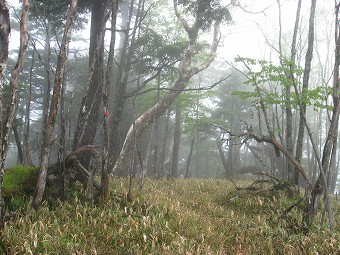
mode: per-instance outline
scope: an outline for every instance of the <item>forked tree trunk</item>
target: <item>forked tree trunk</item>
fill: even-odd
[[[48,119],[44,128],[44,134],[42,147],[41,154],[41,166],[36,187],[34,199],[31,205],[35,208],[38,208],[42,201],[43,196],[45,189],[47,174],[49,159],[50,151],[56,119],[57,118],[58,106],[60,96],[61,88],[64,77],[65,68],[68,54],[68,47],[70,39],[70,34],[74,18],[76,11],[78,0],[71,0],[70,6],[68,12],[60,51],[59,53],[57,66],[55,74],[55,80],[53,92],[52,99],[49,110]]]

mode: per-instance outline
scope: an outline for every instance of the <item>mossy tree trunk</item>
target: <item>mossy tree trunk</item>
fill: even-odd
[[[6,114],[4,114],[3,98],[2,99],[4,73],[6,68],[8,56],[8,41],[10,30],[10,25],[9,12],[7,8],[5,0],[1,0],[0,3],[0,64],[0,120],[0,128],[0,220],[2,224],[4,208],[4,201],[1,193],[3,180],[4,170],[8,141],[16,109],[17,101],[17,94],[19,74],[22,70],[24,61],[24,57],[27,47],[27,28],[26,28],[29,6],[29,0],[24,0],[23,3],[20,26],[20,43],[18,59],[16,64],[11,73],[10,88],[10,97],[8,105],[7,104]]]

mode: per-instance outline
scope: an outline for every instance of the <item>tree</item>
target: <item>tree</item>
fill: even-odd
[[[307,50],[305,58],[305,64],[303,77],[302,90],[302,95],[308,90],[309,84],[309,80],[311,69],[311,65],[313,56],[314,40],[314,26],[315,20],[316,0],[313,0],[311,4],[310,18],[309,21],[308,44]],[[306,103],[302,102],[301,108],[300,110],[299,127],[296,150],[295,156],[297,161],[300,162],[302,157],[303,145],[305,126],[305,120],[304,116],[306,115]],[[298,184],[298,171],[295,171],[294,182],[292,183]],[[294,61],[294,54],[292,50],[291,61]],[[291,67],[290,75],[294,72],[292,65]],[[297,18],[298,20],[298,15]]]
[[[174,9],[177,17],[186,32],[189,39],[189,42],[179,67],[178,78],[169,92],[166,93],[155,105],[139,116],[129,130],[125,139],[122,150],[113,171],[125,171],[128,169],[129,161],[133,152],[134,137],[139,137],[144,130],[153,120],[161,115],[171,105],[186,86],[191,78],[196,74],[207,68],[213,60],[219,41],[219,26],[222,22],[230,19],[230,15],[227,9],[220,6],[217,1],[197,1],[188,3],[188,1],[183,1],[183,10],[193,15],[194,18],[192,23],[188,22],[180,11],[180,5],[178,1],[174,0]],[[204,30],[206,31],[213,26],[213,39],[209,56],[199,65],[195,65],[194,59],[197,55],[196,48],[198,43],[199,31]]]
[[[109,54],[107,62],[107,67],[106,71],[104,87],[103,92],[103,107],[104,117],[103,128],[104,136],[102,158],[102,164],[101,187],[101,196],[104,201],[107,201],[109,197],[109,177],[108,160],[107,155],[108,157],[109,137],[109,106],[110,84],[112,75],[113,67],[113,61],[115,42],[115,32],[114,30],[116,26],[116,15],[118,4],[118,0],[112,1],[111,22],[111,36]]]
[[[31,205],[35,208],[38,208],[41,204],[46,184],[47,172],[49,160],[50,148],[53,142],[52,138],[56,121],[61,90],[61,87],[63,82],[68,53],[68,47],[70,39],[69,39],[73,21],[76,12],[77,4],[78,0],[72,0],[69,8],[67,17],[61,46],[58,58],[58,62],[56,70],[55,77],[53,93],[47,121],[45,125],[44,129],[41,159],[41,166],[35,192],[34,199]]]
[[[89,62],[90,69],[88,77],[89,81],[82,102],[80,110],[76,129],[74,139],[74,149],[93,144],[96,136],[100,106],[102,101],[103,77],[103,65],[104,43],[105,24],[108,18],[108,13],[107,8],[109,0],[101,0],[99,1],[93,1],[91,13],[91,29],[89,54],[90,64]],[[85,152],[80,159],[86,168],[90,162],[90,156]]]
[[[10,31],[10,25],[9,14],[5,0],[0,1],[0,14],[1,20],[0,41],[0,68],[1,66],[0,75],[0,123],[1,121],[0,130],[0,221],[1,226],[4,214],[4,202],[2,194],[2,188],[4,171],[4,167],[6,156],[9,137],[16,109],[17,98],[18,82],[19,75],[22,70],[24,61],[24,56],[27,46],[27,31],[26,27],[29,8],[29,0],[23,1],[20,28],[20,48],[17,62],[11,73],[10,88],[11,91],[7,106],[6,113],[4,111],[3,96],[2,98],[3,90],[3,85],[4,73],[7,65],[8,53],[8,39]]]

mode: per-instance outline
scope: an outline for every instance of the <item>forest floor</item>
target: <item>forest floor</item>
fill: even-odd
[[[0,254],[55,254],[155,254],[262,254],[295,254],[340,254],[340,202],[334,198],[334,214],[335,230],[333,234],[329,232],[326,220],[321,222],[322,212],[317,218],[314,225],[307,234],[300,231],[303,204],[295,207],[287,214],[282,214],[298,197],[289,197],[284,192],[252,194],[255,192],[237,190],[231,181],[219,179],[201,179],[146,180],[143,189],[139,191],[137,182],[133,202],[128,202],[124,199],[128,180],[120,179],[112,182],[112,200],[106,205],[96,205],[96,203],[82,202],[81,198],[74,196],[64,203],[59,202],[52,208],[46,203],[37,211],[30,208],[30,198],[23,207],[18,205],[15,211],[7,211],[7,220],[1,234],[0,245]],[[248,186],[250,181],[236,181],[237,186]]]

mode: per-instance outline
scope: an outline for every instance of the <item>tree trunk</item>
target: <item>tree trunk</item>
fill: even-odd
[[[22,145],[18,129],[16,122],[15,124],[16,120],[13,120],[12,127],[13,132],[15,139],[17,147],[19,160],[20,164],[24,163],[23,162],[23,152]]]
[[[65,68],[68,54],[69,37],[71,30],[74,16],[75,16],[77,4],[78,0],[71,0],[70,6],[68,12],[61,46],[56,70],[55,75],[55,80],[51,103],[48,116],[48,120],[44,129],[44,134],[42,147],[41,160],[41,167],[38,178],[33,203],[32,201],[32,206],[37,209],[41,204],[45,188],[46,182],[48,165],[49,161],[50,148],[52,144],[53,133],[56,120],[61,89],[62,84],[64,77]]]
[[[66,199],[66,168],[65,164],[66,152],[66,124],[65,103],[65,98],[66,83],[66,79],[63,79],[61,87],[60,100],[60,127],[59,148],[58,153],[59,169],[58,173],[59,181],[59,195],[61,199],[61,200],[65,201]],[[65,72],[63,76],[66,77],[66,69]]]
[[[222,147],[222,142],[220,140],[216,140],[217,147],[221,158],[223,168],[224,168],[225,175],[227,176],[231,173],[230,172],[228,168],[228,164],[227,161],[225,157],[224,151]]]
[[[122,44],[121,55],[119,61],[120,61],[114,90],[114,99],[112,113],[112,120],[111,127],[112,133],[110,139],[110,145],[112,146],[110,155],[111,167],[113,167],[116,161],[120,151],[119,130],[126,98],[126,90],[129,77],[130,73],[131,59],[132,58],[135,45],[135,42],[141,18],[144,11],[144,0],[140,0],[138,4],[138,8],[132,29],[132,33],[130,30],[132,25],[133,17],[135,11],[134,6],[135,1],[133,0],[130,4],[126,25],[124,28],[124,40]],[[126,174],[126,172],[117,172],[116,175],[122,175]]]
[[[189,168],[191,160],[193,150],[194,144],[196,138],[194,137],[192,140],[191,144],[190,149],[189,155],[187,160],[186,169],[185,173],[184,178],[188,178],[189,176]]]
[[[169,129],[169,122],[171,111],[170,107],[167,111],[165,119],[165,126],[163,136],[161,152],[160,163],[160,175],[163,176],[165,171],[164,167],[166,162],[165,161],[168,149],[168,145],[169,135],[168,137]]]
[[[329,189],[327,181],[327,177],[329,173],[330,169],[331,155],[333,150],[337,149],[336,143],[338,135],[339,118],[340,110],[340,86],[339,81],[340,49],[340,31],[338,27],[339,26],[335,26],[335,46],[336,44],[335,53],[334,71],[333,78],[333,107],[332,116],[326,139],[324,146],[322,158],[322,167],[320,170],[319,176],[312,190],[311,195],[311,199],[309,211],[307,216],[305,220],[308,228],[312,220],[317,211],[322,194],[324,193],[326,199],[325,204],[325,209],[327,210],[329,218],[329,225],[332,232],[333,228],[333,224],[332,211],[329,199]],[[336,23],[338,22],[339,8],[340,4],[337,4],[335,10]]]
[[[107,19],[106,10],[108,0],[98,0],[93,2],[91,13],[91,24],[89,56],[90,65],[89,76],[89,83],[82,102],[75,135],[74,142],[74,148],[79,148],[88,145],[93,145],[96,136],[100,105],[102,100],[103,78],[103,62],[104,42],[103,38],[105,32],[104,27]],[[89,166],[91,155],[87,152],[79,157],[82,165],[86,168]]]
[[[30,153],[30,148],[29,144],[30,138],[30,115],[32,96],[32,81],[33,69],[35,57],[35,52],[36,51],[32,50],[32,59],[30,68],[29,79],[29,92],[28,96],[26,100],[25,124],[25,128],[23,142],[23,160],[22,165],[25,166],[33,166]]]
[[[113,0],[111,7],[112,8],[111,15],[111,30],[112,28],[110,43],[110,47],[105,78],[103,93],[103,104],[104,116],[103,129],[104,133],[103,142],[102,167],[101,184],[101,189],[100,191],[102,200],[106,202],[109,198],[109,178],[108,163],[107,156],[108,158],[109,135],[109,104],[110,86],[113,68],[113,62],[115,42],[115,37],[116,39],[115,33],[117,12],[118,4],[118,0]]]
[[[8,59],[8,49],[10,29],[10,24],[9,11],[7,7],[6,0],[0,0],[0,28],[1,26],[0,33],[0,227],[3,228],[3,221],[5,205],[2,193],[3,180],[4,170],[5,161],[6,157],[7,141],[3,139],[6,135],[3,131],[4,126],[3,119],[4,121],[3,110],[3,82]]]
[[[176,178],[178,177],[179,159],[179,155],[181,139],[181,132],[182,134],[181,125],[181,110],[179,106],[177,106],[176,109],[175,125],[174,138],[173,152],[171,168],[171,176]]]
[[[305,61],[305,65],[303,77],[302,91],[302,95],[307,92],[309,85],[309,79],[311,68],[311,64],[313,56],[314,34],[315,13],[316,5],[316,0],[312,0],[309,22],[308,44]],[[298,137],[297,139],[296,156],[295,156],[297,161],[300,162],[302,157],[303,148],[303,144],[305,128],[305,124],[306,108],[306,102],[302,102],[300,112]],[[298,173],[297,170],[294,179],[295,184],[298,184]]]

